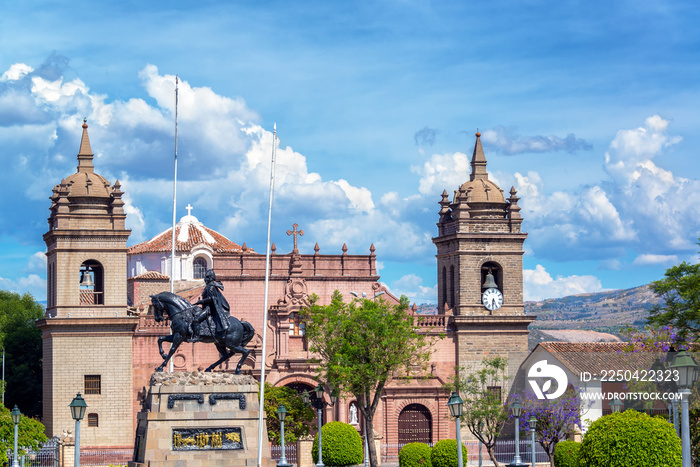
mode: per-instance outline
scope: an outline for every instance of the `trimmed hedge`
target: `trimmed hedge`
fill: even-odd
[[[405,445],[399,453],[399,467],[432,467],[431,460],[431,449],[427,444],[419,442],[413,442]]]
[[[681,465],[681,443],[675,432],[673,425],[662,419],[632,410],[628,410],[623,413],[614,413],[600,418],[593,422],[585,435],[579,451],[578,462],[579,467],[658,467],[677,466]]]
[[[437,442],[432,449],[431,454],[431,461],[432,467],[458,467],[457,446],[456,440],[452,439],[445,439]],[[461,442],[462,448],[462,454],[463,462],[466,466],[466,462],[468,459],[468,454],[466,446]]]
[[[580,442],[570,441],[560,441],[555,447],[554,456],[554,467],[578,467],[578,455],[581,444]]]
[[[328,466],[345,466],[359,464],[363,462],[363,455],[362,440],[356,429],[351,425],[342,422],[334,421],[323,425],[322,430],[322,455],[323,463]],[[312,455],[315,464],[318,462],[318,435],[316,435],[312,449]]]

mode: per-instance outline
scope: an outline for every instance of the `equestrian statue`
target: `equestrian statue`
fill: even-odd
[[[226,361],[238,352],[241,356],[234,374],[240,374],[242,365],[251,351],[245,348],[255,334],[255,330],[249,323],[230,316],[230,307],[222,293],[223,285],[217,280],[214,270],[207,270],[205,274],[205,287],[201,299],[193,305],[185,299],[170,292],[163,292],[151,296],[155,321],[160,322],[167,318],[170,322],[171,334],[158,339],[159,352],[164,360],[155,371],[162,371],[165,365],[174,354],[182,342],[193,342],[214,343],[221,358],[204,370],[209,372],[218,365]],[[167,355],[162,348],[162,342],[171,342],[170,350]]]

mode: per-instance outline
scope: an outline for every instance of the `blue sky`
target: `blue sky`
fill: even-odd
[[[190,203],[198,219],[236,242],[264,252],[271,132],[276,121],[279,143],[273,237],[278,253],[291,251],[292,239],[284,234],[296,221],[305,232],[299,243],[301,252],[339,253],[344,242],[353,254],[365,254],[374,242],[384,283],[418,303],[436,302],[435,225],[442,189],[452,192],[466,179],[477,127],[481,132],[491,177],[502,189],[517,188],[528,238],[524,263],[527,300],[637,286],[661,277],[667,267],[681,261],[696,261],[700,231],[700,168],[696,160],[700,123],[700,7],[695,1],[439,2],[397,0],[368,2],[179,2],[12,2],[4,6],[0,20],[0,213],[0,288],[26,292],[45,300],[44,234],[52,186],[75,170],[83,116],[87,118],[97,172],[113,181],[118,178],[124,189],[132,244],[150,238],[170,226],[172,198],[174,75],[180,76],[178,218]]]

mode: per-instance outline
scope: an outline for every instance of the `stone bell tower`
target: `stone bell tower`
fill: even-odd
[[[515,189],[511,188],[509,197],[505,199],[503,191],[489,178],[486,168],[487,163],[480,139],[481,134],[477,132],[471,164],[471,177],[456,190],[451,201],[447,192],[443,191],[439,214],[438,236],[432,239],[437,248],[438,282],[438,308],[440,313],[452,314],[458,338],[457,361],[459,366],[478,364],[484,357],[503,356],[509,358],[509,376],[514,376],[518,367],[527,355],[527,327],[535,318],[523,314],[523,244],[528,234],[521,232],[522,220]]]
[[[87,130],[88,126],[84,121],[78,159],[77,172],[64,179],[54,187],[51,201],[48,232],[43,237],[47,247],[47,309],[45,318],[36,323],[42,329],[43,347],[43,420],[49,437],[74,426],[68,406],[77,393],[81,393],[89,407],[81,424],[81,446],[127,446],[133,443],[132,376],[132,337],[138,319],[127,315],[126,268],[127,241],[130,231],[125,228],[125,216],[119,181],[112,185],[103,177],[94,172],[93,157]]]

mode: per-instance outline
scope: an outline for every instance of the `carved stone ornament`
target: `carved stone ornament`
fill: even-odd
[[[305,279],[293,278],[289,280],[285,286],[285,293],[284,297],[278,300],[278,305],[284,305],[307,306],[309,305],[308,298],[308,289]]]

